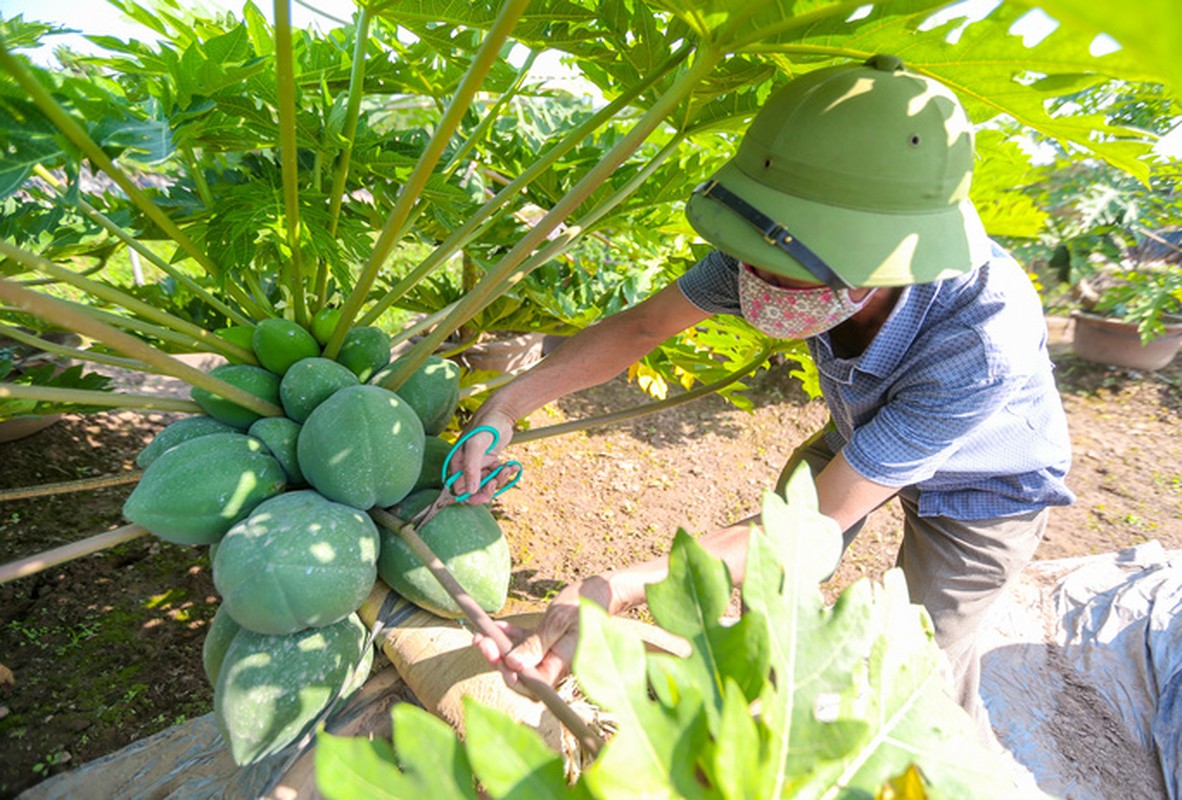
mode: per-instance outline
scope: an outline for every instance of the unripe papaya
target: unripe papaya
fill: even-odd
[[[289,486],[303,485],[305,480],[299,466],[297,451],[298,436],[302,425],[286,417],[265,417],[254,422],[248,430],[248,435],[255,437],[265,444],[273,457],[279,462],[283,469]]]
[[[336,697],[346,695],[360,682],[358,676],[367,672],[373,650],[365,648],[368,632],[355,613],[335,624],[284,635],[265,635],[242,629],[235,635],[224,655],[214,692],[214,717],[234,761],[240,765],[255,763],[278,752],[302,736]]]
[[[202,654],[203,666],[206,676],[212,687],[216,686],[218,675],[226,652],[233,639],[242,627],[229,615],[224,605],[219,605],[210,624],[203,642]]]
[[[241,326],[229,326],[215,330],[214,333],[220,337],[248,351],[253,352],[253,327]],[[232,363],[242,364],[247,362],[231,356],[227,359]]]
[[[350,369],[362,383],[369,381],[372,376],[390,361],[391,353],[391,343],[389,335],[379,328],[368,326],[359,326],[349,330],[344,339],[336,360]]]
[[[302,424],[318,405],[340,389],[359,384],[357,376],[346,366],[326,358],[315,357],[303,359],[290,367],[280,382],[280,399],[287,416]]]
[[[364,510],[375,506],[388,507],[402,499],[411,491],[421,470],[425,438],[420,421],[409,405],[395,394],[377,386],[359,385],[341,389],[318,406],[306,420],[300,433],[297,448],[300,467],[307,482],[329,499]]]
[[[260,367],[236,364],[224,364],[210,370],[209,374],[276,405],[280,404],[279,389],[280,379],[278,375]],[[242,407],[204,389],[194,387],[191,391],[191,396],[209,416],[243,431],[263,415]]]
[[[261,365],[268,370],[282,376],[291,365],[304,358],[320,356],[320,346],[312,334],[294,321],[281,318],[269,318],[257,323],[252,336],[252,348]]]
[[[321,346],[327,345],[340,319],[340,310],[333,308],[326,307],[319,310],[313,317],[311,324],[311,331],[314,337]]]
[[[247,518],[234,525],[220,542],[213,564],[214,583],[230,616],[243,627],[259,633],[284,634],[335,623],[359,608],[374,586],[380,536],[374,523],[363,511],[330,501],[312,490],[287,492],[258,505]]]
[[[137,455],[135,462],[138,467],[145,469],[163,453],[185,441],[214,433],[237,432],[237,429],[206,415],[196,415],[178,420],[159,431],[147,446]]]
[[[436,436],[426,436],[424,444],[423,464],[418,478],[411,493],[427,488],[442,489],[444,482],[442,471],[447,456],[451,451],[453,444]]]
[[[431,355],[405,382],[394,391],[408,403],[418,415],[428,436],[435,436],[444,431],[458,408],[460,367],[454,362],[436,355]],[[398,367],[399,361],[395,360],[376,374],[371,382],[378,385]]]
[[[287,482],[283,468],[259,440],[241,433],[217,433],[186,441],[165,452],[149,466],[123,505],[124,517],[166,540],[181,544],[213,544],[262,501],[283,491]]]
[[[417,533],[439,558],[464,589],[489,614],[499,612],[506,602],[511,573],[511,558],[507,542],[499,525],[486,506],[455,503],[443,508],[417,529]],[[398,534],[382,528],[378,573],[383,580],[409,601],[440,616],[452,618],[463,617],[462,610]],[[422,490],[408,497],[394,511],[400,519],[409,520],[433,502],[440,493],[436,490]]]

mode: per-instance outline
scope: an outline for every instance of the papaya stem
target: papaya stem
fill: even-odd
[[[144,395],[42,386],[29,386],[18,384],[0,384],[0,399],[19,399],[68,404],[75,404],[113,408],[129,408],[199,414],[204,413],[200,405],[190,400],[152,395]]]
[[[174,316],[113,287],[91,280],[6,242],[0,241],[0,254],[38,272],[49,275],[81,290],[92,296],[118,305],[144,318],[155,322],[179,333],[189,336],[209,349],[238,357],[243,360],[254,361],[253,353],[229,342],[197,325]]]
[[[335,358],[347,333],[398,238],[401,230],[427,183],[430,176],[488,73],[499,58],[500,49],[528,4],[529,0],[506,0],[482,43],[420,158],[401,190],[368,261],[342,306],[340,319],[324,349],[325,358]]]
[[[279,127],[279,142],[287,240],[291,252],[290,263],[280,270],[290,294],[295,322],[307,328],[307,319],[301,258],[301,229],[299,209],[299,189],[298,150],[296,132],[296,98],[290,13],[290,3],[286,0],[274,0],[276,75],[278,95]]]
[[[677,396],[594,417],[514,433],[513,443],[522,443],[598,427],[604,427],[629,421],[650,414],[670,409],[719,391],[736,382],[754,371],[767,360],[776,349],[774,345],[765,345],[755,357],[737,370],[716,382],[700,386]]]
[[[0,299],[12,304],[21,310],[80,334],[101,341],[128,356],[141,360],[161,373],[179,378],[192,386],[204,389],[246,409],[265,416],[282,416],[283,409],[239,387],[217,378],[159,351],[141,340],[103,323],[67,303],[23,288],[0,277]],[[172,409],[190,411],[193,407],[186,402],[183,408]]]

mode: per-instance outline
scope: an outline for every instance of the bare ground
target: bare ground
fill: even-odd
[[[210,710],[212,696],[201,669],[201,642],[217,601],[205,552],[146,538],[0,586],[0,797],[10,797],[43,779]],[[753,514],[793,448],[826,420],[822,402],[805,397],[785,366],[764,373],[751,383],[752,412],[740,411],[713,397],[626,425],[514,445],[510,454],[526,466],[523,480],[496,503],[515,558],[510,611],[541,607],[548,596],[568,581],[666,552],[677,527],[697,534]],[[1070,483],[1080,500],[1074,506],[1053,511],[1046,539],[1035,557],[1049,559],[1108,552],[1156,538],[1168,549],[1182,548],[1182,359],[1158,373],[1138,373],[1081,362],[1060,343],[1053,352],[1076,451]],[[0,490],[130,472],[136,452],[172,417],[114,412],[69,418],[24,440],[0,445]],[[0,564],[118,527],[129,484],[99,491],[0,502]],[[826,588],[831,595],[860,576],[877,576],[894,563],[900,516],[893,503],[876,512]],[[529,420],[537,427],[635,405],[638,390],[618,380],[547,407]]]

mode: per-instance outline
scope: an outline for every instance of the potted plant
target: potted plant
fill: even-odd
[[[1088,360],[1139,369],[1154,370],[1168,366],[1182,345],[1182,249],[1177,244],[1182,241],[1182,229],[1157,234],[1149,233],[1130,253],[1127,267],[1101,272],[1093,280],[1082,279],[1079,284],[1080,308],[1073,311],[1074,325],[1073,349],[1077,355]]]

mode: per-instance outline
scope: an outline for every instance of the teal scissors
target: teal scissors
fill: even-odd
[[[478,433],[487,433],[491,435],[493,441],[486,450],[486,454],[491,454],[496,448],[499,441],[499,434],[492,426],[481,425],[466,433],[458,439],[449,452],[444,461],[441,472],[444,488],[450,492],[452,485],[461,477],[462,471],[458,469],[453,473],[449,472],[452,458],[465,442]],[[515,473],[509,482],[500,487],[492,497],[496,497],[511,487],[521,478],[523,466],[517,460],[511,460],[498,465],[482,478],[478,487],[478,491],[494,480],[507,468],[515,468]],[[455,501],[462,502],[470,498],[473,493],[467,492],[454,497]]]

